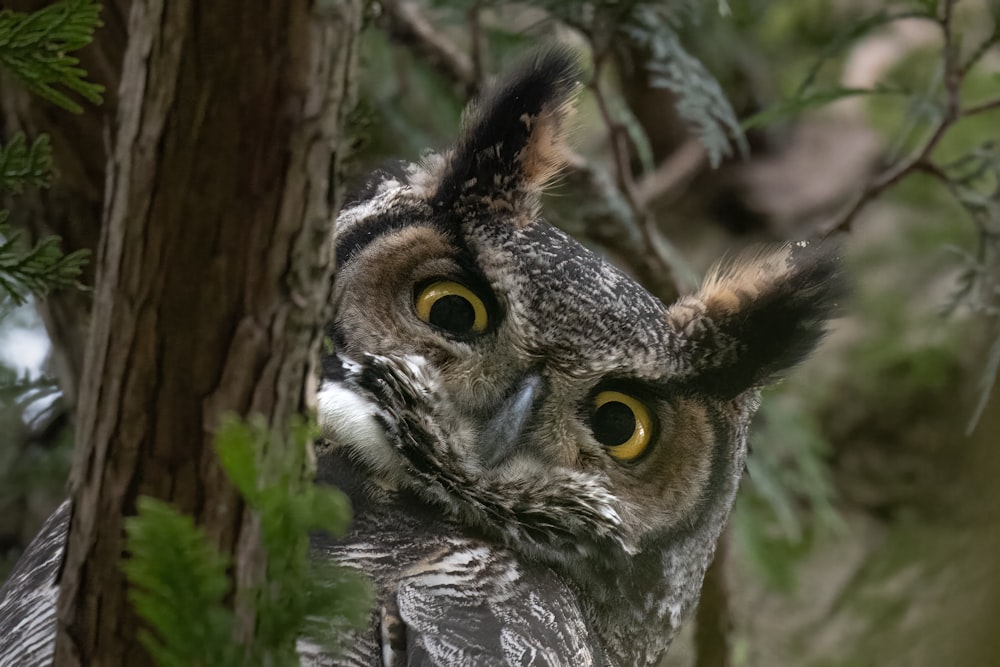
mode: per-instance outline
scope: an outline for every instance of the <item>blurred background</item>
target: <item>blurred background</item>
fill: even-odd
[[[860,0],[673,0],[669,2],[465,1],[372,1],[361,38],[350,172],[355,182],[389,158],[414,159],[453,140],[464,104],[490,76],[534,47],[562,43],[578,51],[590,77],[581,88],[570,168],[546,198],[546,217],[632,274],[666,302],[691,289],[714,259],[753,243],[822,237],[841,244],[854,292],[820,351],[767,393],[755,424],[749,473],[707,584],[700,609],[663,664],[672,666],[998,665],[1000,656],[1000,392],[993,390],[1000,357],[1000,3],[994,0],[875,2]],[[65,341],[50,345],[44,324],[55,321],[46,304],[3,302],[0,311],[0,580],[63,494],[73,436],[57,377]],[[106,30],[121,29],[111,7],[105,13]]]

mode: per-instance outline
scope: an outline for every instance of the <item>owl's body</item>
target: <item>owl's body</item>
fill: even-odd
[[[315,658],[309,665],[504,664],[507,658],[511,664],[563,665],[603,664],[599,646],[592,643],[574,591],[547,568],[520,560],[516,553],[480,538],[464,535],[462,530],[418,498],[404,492],[369,502],[361,488],[348,489],[358,504],[354,507],[358,517],[349,534],[337,541],[317,540],[316,548],[319,555],[354,565],[371,576],[378,586],[382,603],[371,627],[351,639],[347,653],[336,660]],[[322,452],[323,478],[344,486],[363,474],[350,460],[331,452]],[[301,645],[302,653],[310,655],[307,645]]]
[[[319,480],[345,489],[355,509],[355,521],[345,537],[314,539],[315,557],[333,559],[371,575],[379,596],[369,627],[352,637],[347,655],[334,659],[303,642],[300,647],[305,665],[652,665],[659,659],[694,604],[744,470],[747,432],[761,386],[808,353],[819,338],[838,288],[831,256],[803,244],[747,255],[716,268],[698,293],[666,307],[621,272],[539,218],[539,192],[563,165],[563,129],[575,87],[576,68],[567,53],[542,53],[490,88],[467,113],[461,137],[451,150],[379,175],[345,208],[337,220],[335,298],[318,404],[326,442],[319,447]],[[34,612],[23,567],[0,594],[0,666],[30,664],[10,660],[27,639],[4,640],[4,631],[29,612],[44,618],[33,625],[31,642],[51,631],[52,616]],[[36,559],[61,550],[63,525],[57,522],[34,550]]]

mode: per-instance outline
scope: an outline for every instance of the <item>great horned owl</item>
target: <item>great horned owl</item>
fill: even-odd
[[[697,293],[666,307],[621,272],[539,218],[539,196],[564,163],[564,132],[578,76],[572,55],[555,50],[536,56],[492,86],[467,111],[460,140],[449,150],[377,175],[341,212],[336,225],[335,304],[318,400],[326,441],[319,449],[319,479],[345,489],[354,504],[355,521],[346,537],[316,537],[314,553],[365,571],[375,582],[379,600],[369,628],[353,637],[347,654],[334,659],[304,641],[299,647],[305,665],[650,665],[660,659],[695,600],[744,470],[748,424],[757,406],[759,388],[808,353],[820,338],[839,288],[832,254],[801,244],[747,254],[716,266]],[[0,667],[46,664],[51,654],[57,567],[66,527],[65,512],[52,518],[0,594]]]
[[[571,55],[551,51],[532,59],[487,89],[466,112],[461,136],[450,150],[378,176],[339,216],[336,231],[335,315],[328,330],[335,352],[326,359],[319,400],[323,425],[332,445],[320,454],[321,478],[349,490],[358,518],[345,539],[318,541],[316,550],[371,574],[381,595],[378,617],[354,645],[348,664],[425,664],[650,665],[659,659],[695,602],[743,472],[749,421],[757,407],[759,387],[812,350],[821,334],[839,287],[832,255],[800,243],[747,254],[716,266],[698,292],[667,307],[618,270],[539,218],[539,196],[565,160],[563,137],[578,74]]]

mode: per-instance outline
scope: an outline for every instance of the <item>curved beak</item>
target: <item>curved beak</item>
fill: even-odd
[[[506,398],[479,436],[480,461],[487,468],[494,468],[510,458],[518,450],[524,432],[532,418],[537,398],[543,386],[543,379],[536,373],[531,373],[524,378],[511,395]]]

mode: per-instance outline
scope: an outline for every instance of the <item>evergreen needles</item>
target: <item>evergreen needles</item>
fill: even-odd
[[[302,483],[301,468],[313,440],[314,430],[301,422],[292,426],[289,443],[282,442],[284,436],[268,429],[261,418],[247,422],[232,418],[223,423],[216,436],[217,453],[228,476],[257,516],[267,557],[267,571],[263,584],[252,591],[257,627],[248,643],[234,644],[235,614],[227,602],[231,597],[230,562],[211,545],[192,519],[165,503],[149,498],[140,498],[138,515],[126,523],[128,559],[123,567],[132,586],[130,597],[139,613],[153,629],[140,638],[159,666],[212,665],[216,667],[269,666],[297,666],[296,641],[303,637],[334,651],[347,630],[367,620],[372,599],[367,581],[350,570],[328,563],[315,563],[309,556],[309,530],[343,533],[351,517],[347,497],[333,488]]]
[[[91,43],[95,29],[100,25],[99,17],[100,5],[90,0],[62,0],[35,12],[28,13],[0,10],[0,65],[14,75],[31,91],[70,111],[78,113],[83,109],[68,93],[75,93],[96,104],[101,102],[102,86],[84,80],[85,73],[71,53]],[[5,222],[9,216],[9,211],[0,210],[0,304],[23,304],[31,293],[42,297],[50,290],[74,285],[88,254],[82,250],[64,256],[59,247],[59,237],[44,237],[33,246],[27,242],[22,233],[13,231]],[[28,187],[47,187],[51,174],[51,147],[47,137],[43,135],[30,142],[21,134],[15,134],[6,144],[0,144],[0,195],[22,193]]]
[[[43,296],[50,290],[74,285],[87,258],[86,250],[64,255],[59,247],[60,239],[55,236],[44,237],[33,246],[27,242],[22,233],[5,224],[9,211],[0,210],[0,303],[9,299],[16,305],[24,304],[30,294]],[[47,186],[51,171],[51,151],[48,138],[44,135],[29,143],[23,134],[17,134],[6,144],[0,144],[0,195],[8,192],[20,195],[27,186]]]
[[[75,93],[96,105],[100,103],[104,87],[85,80],[85,71],[78,66],[79,60],[69,54],[92,42],[94,30],[100,25],[99,17],[100,5],[90,0],[62,0],[35,12],[29,13],[0,10],[0,63],[17,77],[34,93],[74,113],[80,113],[83,107],[67,93]]]

